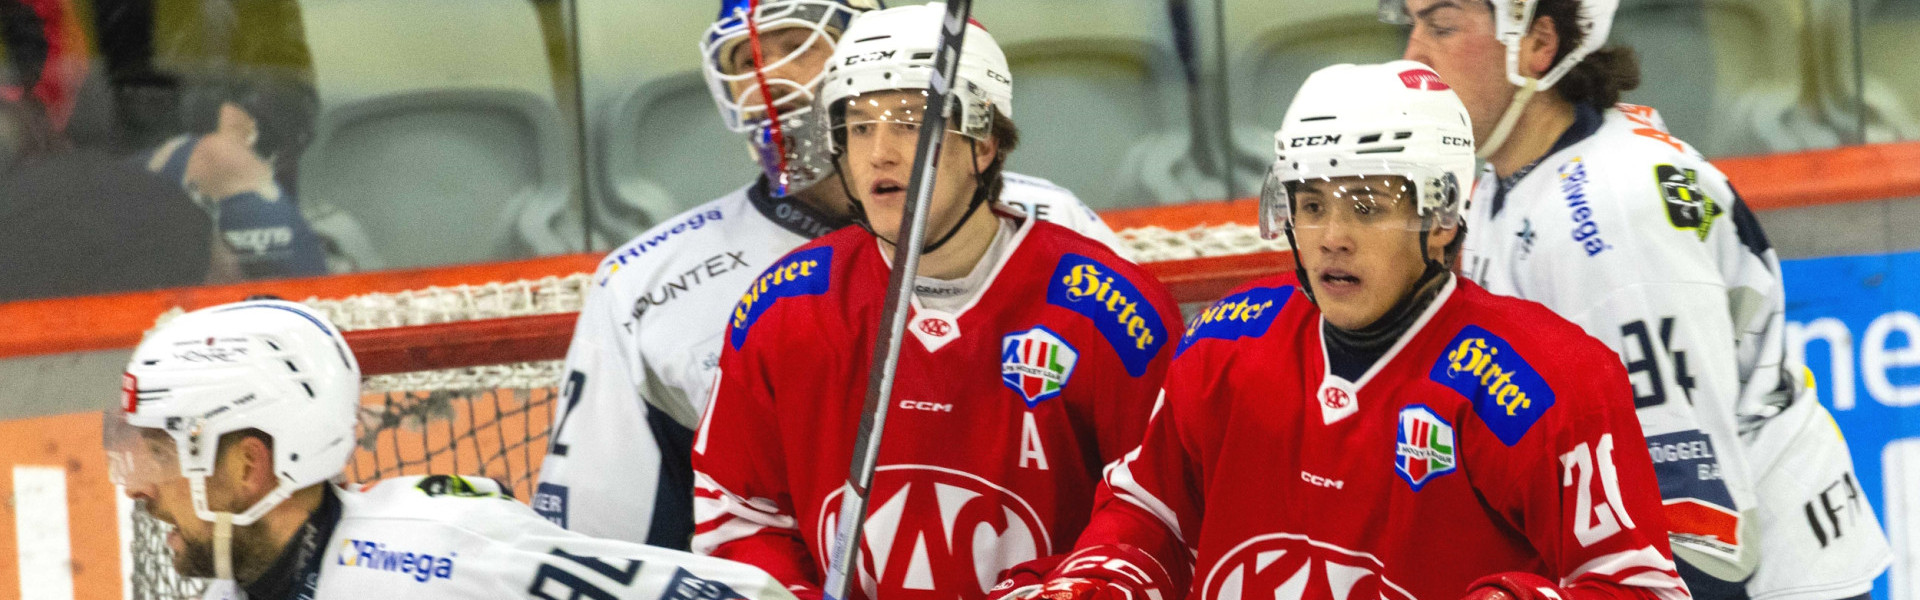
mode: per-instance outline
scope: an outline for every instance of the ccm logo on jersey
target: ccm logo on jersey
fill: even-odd
[[[1275,288],[1256,288],[1224,298],[1194,316],[1174,354],[1178,356],[1201,339],[1235,340],[1245,337],[1258,337],[1265,334],[1294,291],[1293,285]]]
[[[1091,319],[1102,334],[1114,347],[1130,375],[1136,377],[1144,375],[1148,365],[1166,340],[1167,332],[1165,326],[1153,305],[1148,302],[1138,288],[1106,266],[1087,257],[1068,253],[1061,260],[1051,278],[1047,296],[1048,303],[1066,308]]]
[[[336,558],[337,565],[400,573],[411,576],[416,582],[424,583],[432,579],[451,579],[457,552],[441,556],[390,549],[385,543],[352,539],[345,539]]]
[[[1338,144],[1342,136],[1338,134],[1322,135],[1295,137],[1290,140],[1289,147],[1295,148]]]
[[[749,329],[765,311],[781,298],[823,294],[828,290],[832,248],[823,246],[795,253],[773,265],[751,284],[733,311],[730,328],[730,343],[736,351],[742,346]]]
[[[1507,446],[1514,446],[1554,402],[1554,393],[1541,376],[1503,339],[1476,325],[1467,325],[1446,347],[1450,349],[1437,361],[1430,372],[1430,379],[1454,390],[1471,402],[1476,413],[1492,432]]]

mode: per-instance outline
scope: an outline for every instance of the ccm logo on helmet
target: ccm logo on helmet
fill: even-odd
[[[1471,146],[1471,141],[1465,138],[1454,136],[1441,136],[1442,144],[1446,146],[1452,146],[1467,147]]]
[[[1341,135],[1337,134],[1331,135],[1323,135],[1296,137],[1291,139],[1290,146],[1294,148],[1337,144],[1341,140]]]
[[[858,55],[850,56],[845,60],[844,65],[849,66],[865,63],[891,59],[898,52],[895,50],[881,50]]]

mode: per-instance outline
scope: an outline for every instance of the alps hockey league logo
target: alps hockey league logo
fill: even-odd
[[[1059,396],[1071,376],[1079,354],[1073,347],[1051,331],[1043,327],[1035,327],[1026,331],[1003,336],[1002,379],[1004,384],[1022,397],[1030,409],[1044,401]]]
[[[1423,404],[1406,406],[1399,413],[1396,439],[1395,470],[1417,493],[1427,483],[1440,476],[1455,471],[1458,467],[1454,427]]]

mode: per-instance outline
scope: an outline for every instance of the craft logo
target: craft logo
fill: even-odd
[[[1395,468],[1399,475],[1412,486],[1413,491],[1418,492],[1426,483],[1439,476],[1456,471],[1458,464],[1455,449],[1455,431],[1451,424],[1424,405],[1409,405],[1399,412],[1396,441]]]
[[[833,247],[824,246],[795,253],[776,263],[751,284],[734,309],[730,325],[730,342],[734,349],[740,349],[750,328],[765,311],[781,298],[823,294],[828,290]]]
[[[1053,552],[1049,534],[1032,505],[1010,490],[966,472],[928,465],[890,465],[877,468],[872,487],[870,515],[862,527],[860,561],[857,581],[867,598],[946,597],[980,598],[996,584],[1003,570]],[[820,501],[813,545],[814,557],[825,557],[838,529],[839,508],[847,486],[843,486]]]
[[[1059,396],[1071,376],[1078,357],[1077,350],[1045,327],[1036,327],[1026,331],[1003,336],[1002,369],[1002,382],[1020,395],[1031,409],[1046,400]]]
[[[1554,393],[1544,380],[1507,342],[1476,325],[1467,325],[1446,347],[1450,349],[1435,364],[1430,373],[1430,379],[1454,390],[1471,402],[1476,413],[1494,434],[1507,446],[1514,446],[1554,402]]]
[[[1247,337],[1263,336],[1294,291],[1293,285],[1276,288],[1257,288],[1229,296],[1202,310],[1192,318],[1182,339],[1174,352],[1177,357],[1201,339],[1216,339],[1231,340]]]
[[[1113,346],[1130,375],[1136,377],[1144,376],[1147,366],[1167,339],[1166,328],[1155,308],[1133,284],[1107,267],[1087,257],[1068,253],[1061,260],[1051,278],[1047,296],[1048,303],[1069,309],[1094,321],[1096,327]]]
[[[1425,69],[1411,69],[1398,74],[1403,84],[1409,89],[1432,91],[1439,91],[1450,90],[1449,86],[1433,71]]]
[[[1202,600],[1237,600],[1249,598],[1269,598],[1289,600],[1323,600],[1346,599],[1413,600],[1412,594],[1386,577],[1384,564],[1372,554],[1355,551],[1300,535],[1288,533],[1273,533],[1255,537],[1236,546],[1214,565],[1204,580],[1196,581]]]
[[[1694,231],[1702,242],[1706,240],[1716,219],[1725,212],[1722,208],[1701,190],[1698,184],[1697,171],[1693,169],[1682,169],[1669,164],[1655,165],[1655,176],[1665,202],[1670,224],[1677,229]]]
[[[425,583],[433,579],[451,579],[457,552],[441,556],[391,549],[386,543],[351,539],[344,539],[335,562],[341,566],[362,568],[390,572],[395,572],[410,576],[417,582]]]

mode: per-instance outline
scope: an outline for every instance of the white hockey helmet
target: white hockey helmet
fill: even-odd
[[[123,377],[123,405],[105,416],[105,437],[113,479],[121,485],[145,485],[183,477],[190,481],[195,514],[205,521],[242,526],[252,524],[296,491],[340,476],[353,451],[360,382],[359,366],[340,333],[325,316],[303,305],[280,301],[249,301],[206,308],[180,316],[158,327],[137,347]],[[252,429],[271,436],[278,487],[240,514],[221,513],[208,507],[205,480],[215,469],[218,440],[223,434]],[[162,431],[174,441],[170,448],[145,442],[141,429]]]
[[[703,73],[725,126],[733,132],[748,134],[750,150],[767,175],[776,196],[792,195],[833,174],[833,164],[819,144],[815,120],[808,117],[825,68],[804,81],[767,75],[819,46],[832,50],[852,19],[862,12],[884,8],[881,0],[723,0],[718,18],[707,30],[700,44]],[[756,68],[737,71],[731,68],[734,53],[748,50],[756,35],[792,28],[809,30],[808,38],[784,55],[764,57],[768,61]],[[733,89],[736,84],[743,85],[738,96]]]
[[[826,119],[834,153],[843,152],[845,107],[866,95],[901,90],[922,92],[893,101],[896,105],[880,107],[883,120],[918,124],[926,105],[924,94],[934,74],[934,60],[945,16],[945,3],[935,2],[924,5],[899,7],[867,13],[856,18],[830,61],[819,101],[828,108],[818,116]],[[976,22],[969,22],[953,88],[956,107],[950,108],[950,130],[982,142],[990,136],[994,111],[1011,119],[1012,80],[1006,56],[992,36]]]
[[[1496,125],[1495,130],[1481,146],[1480,158],[1488,157],[1502,145],[1514,127],[1523,108],[1534,93],[1549,89],[1590,54],[1605,45],[1620,0],[1571,0],[1579,3],[1579,26],[1583,34],[1581,43],[1571,50],[1538,79],[1530,78],[1520,72],[1519,59],[1521,43],[1534,19],[1540,0],[1489,0],[1494,16],[1495,36],[1506,48],[1506,71],[1508,82],[1521,88]],[[1399,25],[1411,25],[1413,20],[1406,7],[1406,0],[1379,0],[1378,16],[1382,22]]]
[[[1472,130],[1465,106],[1433,70],[1416,61],[1400,60],[1382,64],[1329,66],[1313,73],[1300,88],[1275,135],[1275,159],[1261,192],[1260,219],[1262,237],[1275,240],[1295,225],[1292,200],[1296,185],[1309,180],[1388,175],[1404,177],[1412,189],[1404,197],[1416,199],[1419,219],[1408,226],[1424,228],[1456,226],[1467,186],[1472,182],[1475,167]]]

